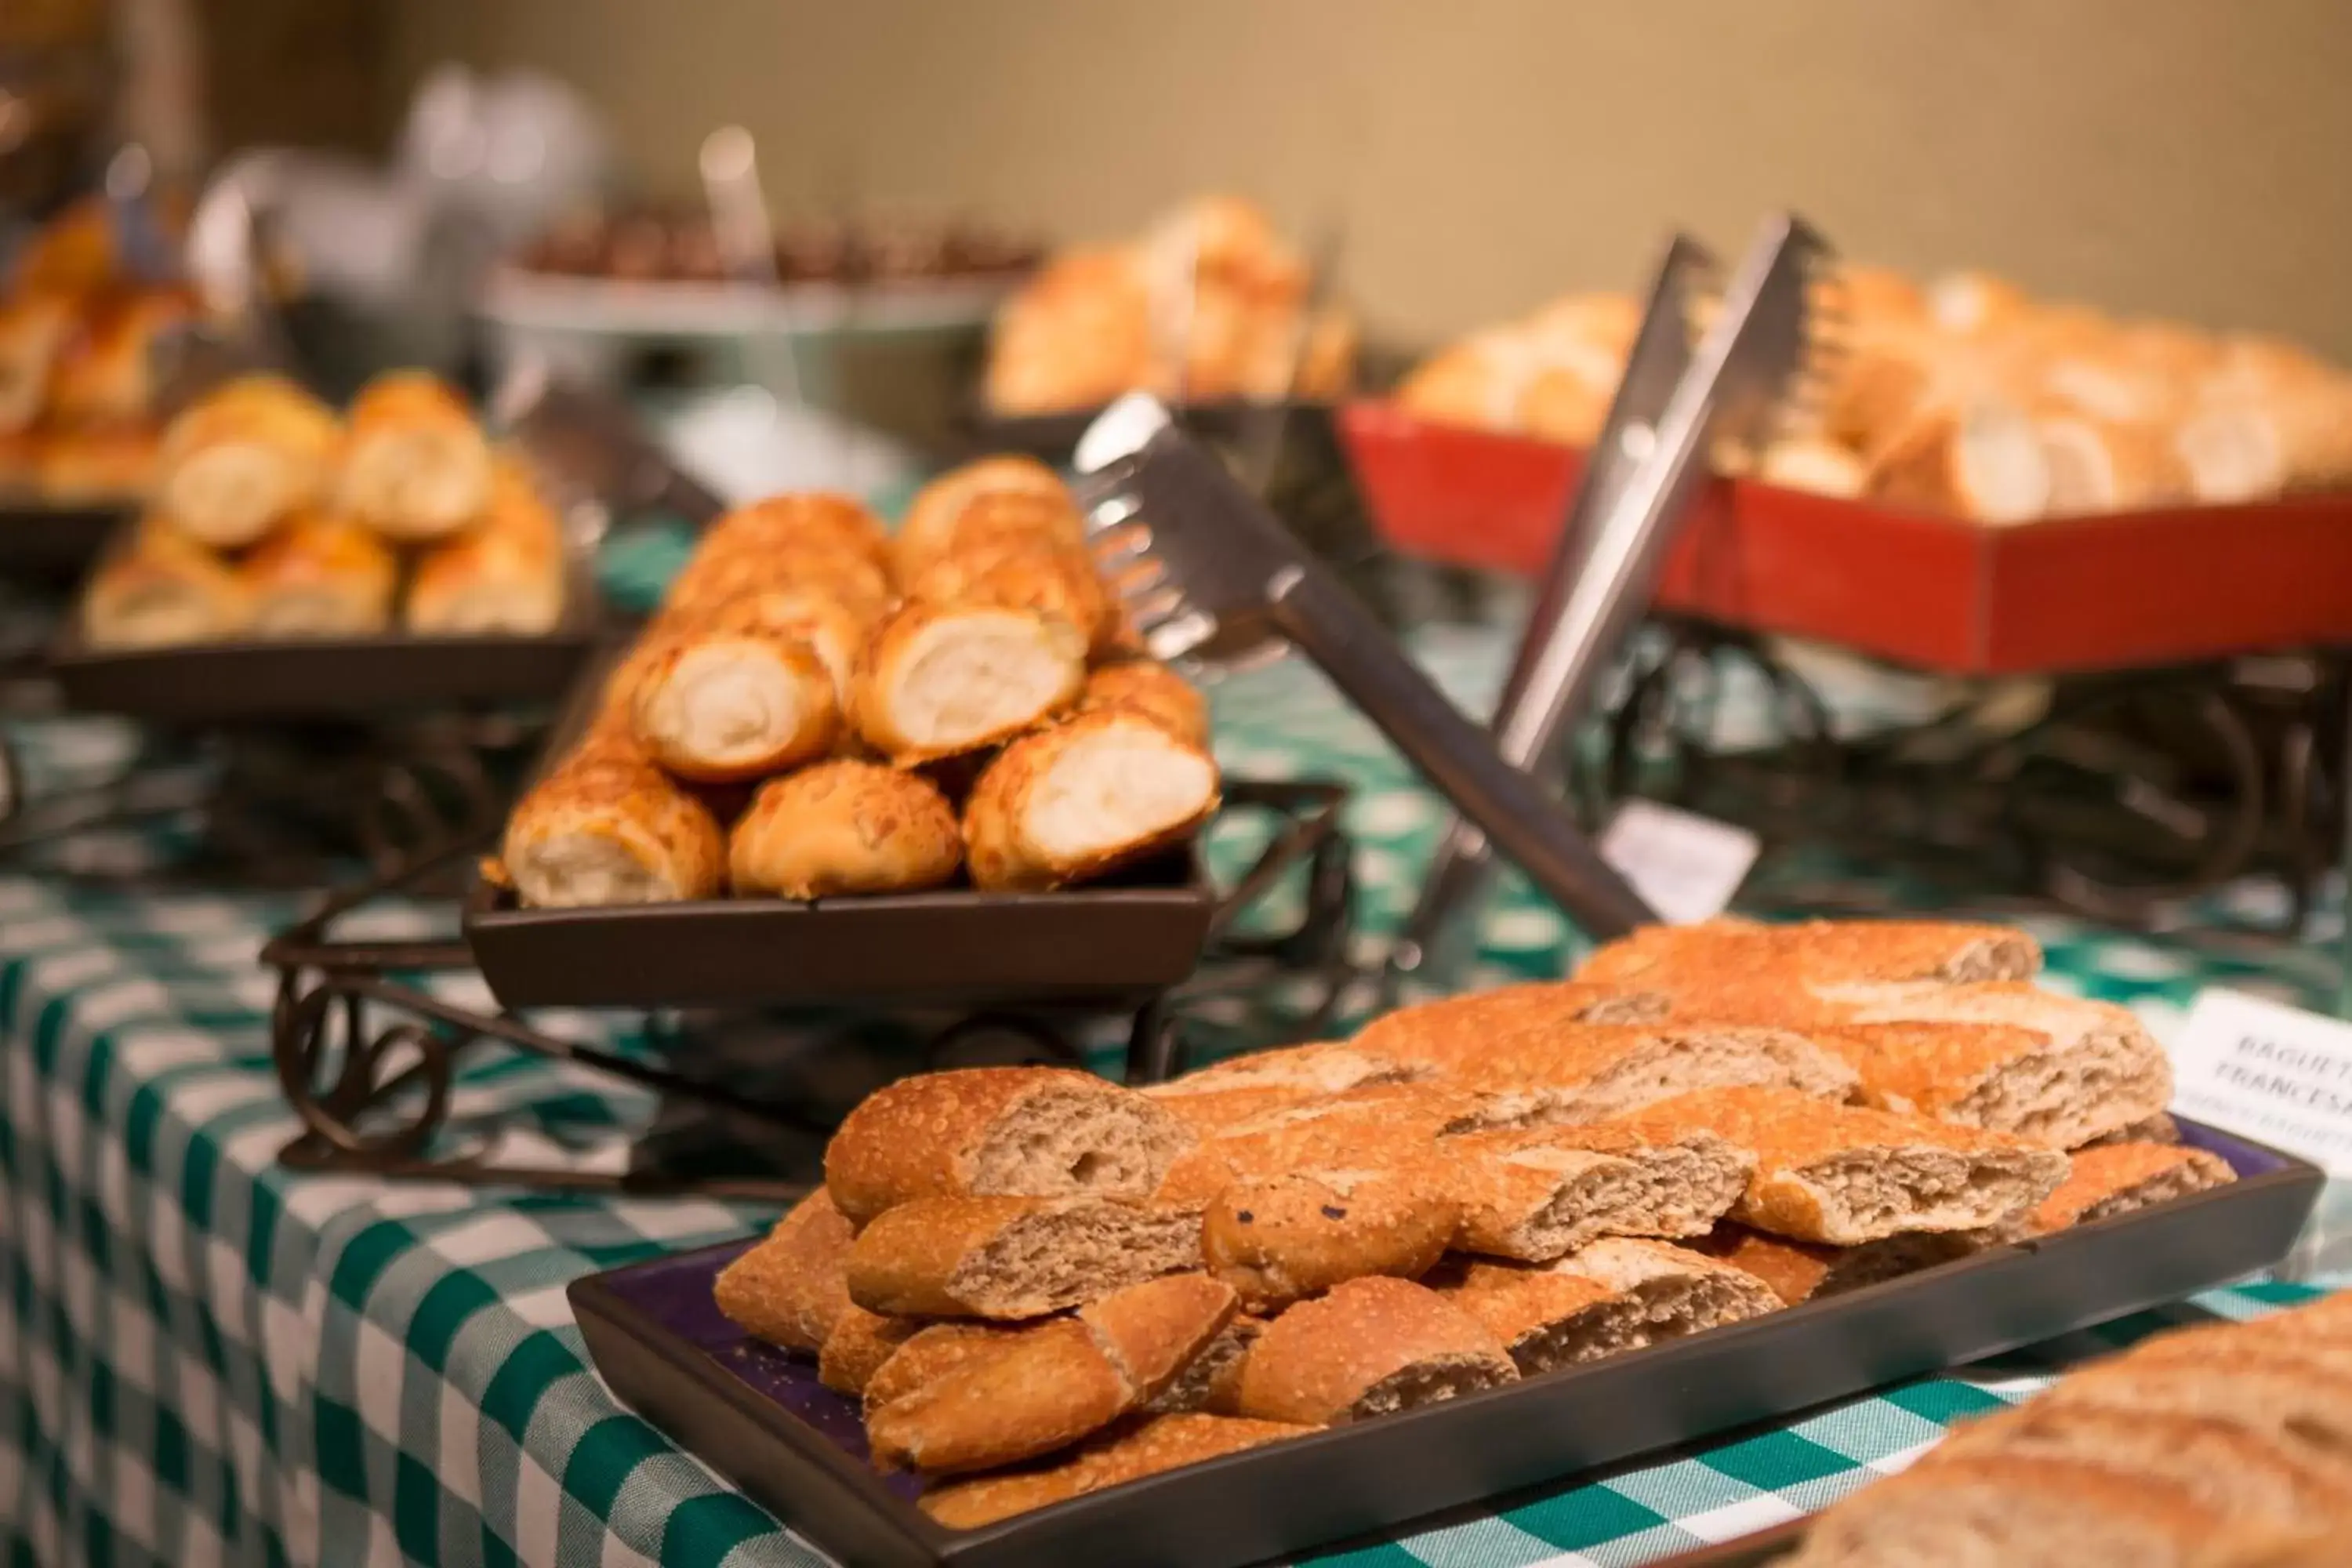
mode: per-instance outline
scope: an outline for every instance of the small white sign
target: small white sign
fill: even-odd
[[[1758,837],[1746,829],[1640,798],[1625,800],[1599,838],[1600,853],[1668,924],[1694,923],[1718,915],[1727,908],[1761,850]]]
[[[2352,1024],[2218,987],[2200,994],[2172,1050],[2176,1072],[2176,1108],[2192,1118],[2311,1159],[2336,1176],[2352,1176]]]

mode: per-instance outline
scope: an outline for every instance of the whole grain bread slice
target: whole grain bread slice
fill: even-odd
[[[1324,1296],[1294,1305],[1268,1326],[1251,1351],[1244,1369],[1238,1403],[1244,1416],[1313,1426],[1341,1424],[1411,1408],[1517,1380],[1517,1371],[1499,1342],[1477,1319],[1421,1285],[1390,1278],[1368,1278],[1346,1281]]]
[[[1831,1100],[1843,1100],[1854,1091],[1859,1079],[1849,1063],[1795,1031],[1757,1025],[1636,1026],[1579,1024],[1489,1038],[1479,1054],[1451,1066],[1443,1085],[1477,1090],[1486,1099],[1476,1119],[1491,1125],[1583,1123],[1622,1117],[1672,1096],[1716,1088],[1769,1087]]]
[[[875,1092],[852,1110],[828,1145],[825,1157],[826,1184],[835,1205],[854,1225],[863,1226],[893,1206],[921,1198],[971,1195],[1058,1196],[1074,1194],[1140,1200],[1149,1195],[1192,1138],[1181,1122],[1152,1100],[1087,1073],[1049,1068],[982,1068],[937,1072],[899,1081]]]
[[[1427,1282],[1470,1312],[1502,1341],[1523,1375],[1531,1375],[1654,1344],[1777,1310],[1782,1304],[1760,1280],[1683,1249],[1652,1242],[1612,1239],[1549,1265],[1532,1266],[1465,1258],[1451,1263]]]
[[[2027,1234],[2045,1234],[2119,1215],[2235,1182],[2237,1173],[2225,1159],[2208,1151],[2177,1144],[2116,1142],[2075,1151],[2068,1178],[2026,1217],[2022,1227]]]
[[[1251,1311],[1268,1312],[1353,1279],[1374,1274],[1415,1279],[1434,1265],[1454,1240],[1463,1211],[1444,1172],[1433,1159],[1418,1159],[1386,1167],[1315,1170],[1230,1185],[1211,1203],[1203,1215],[1200,1242],[1209,1270],[1234,1288]]]
[[[1444,1139],[1441,1152],[1461,1199],[1462,1223],[1454,1245],[1462,1250],[1527,1261],[1547,1261],[1607,1236],[1679,1237],[1704,1235],[1743,1193],[1753,1170],[1753,1155],[1708,1131],[1655,1140],[1627,1127],[1604,1122],[1591,1125],[1496,1130]]]
[[[1913,1231],[1943,1232],[1980,1230],[2042,1202],[2064,1180],[2069,1162],[2060,1151],[2014,1137],[1856,1107],[1831,1105],[1783,1089],[1730,1089],[1687,1095],[1655,1105],[1630,1121],[1654,1137],[1698,1131],[1710,1131],[1756,1154],[1756,1172],[1730,1216],[1745,1226],[1801,1240],[1848,1247]]]
[[[1787,1305],[1839,1295],[1974,1254],[1990,1237],[1988,1233],[1907,1233],[1851,1247],[1837,1247],[1795,1241],[1727,1223],[1685,1245],[1761,1279]]]
[[[1013,1320],[1044,1316],[1160,1275],[1199,1268],[1199,1225],[1194,1216],[1089,1197],[1034,1198],[992,1197],[930,1197],[896,1206],[865,1228],[851,1247],[845,1271],[850,1300],[871,1311],[905,1315]]]

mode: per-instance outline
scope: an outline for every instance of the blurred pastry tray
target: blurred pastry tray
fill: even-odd
[[[140,511],[137,500],[54,501],[17,492],[0,492],[0,574],[30,576],[50,581],[76,579],[103,552],[115,532]]]
[[[856,1403],[822,1388],[811,1363],[750,1341],[712,1306],[715,1274],[748,1243],[707,1249],[585,1278],[569,1287],[577,1319],[597,1369],[620,1398],[838,1560],[900,1568],[1076,1568],[1107,1563],[1163,1563],[1213,1568],[1282,1556],[1758,1422],[2056,1336],[2253,1273],[2284,1256],[2315,1201],[2324,1175],[2308,1163],[2190,1122],[2184,1137],[2229,1159],[2239,1183],[1752,1321],[1454,1400],[1217,1459],[962,1532],[938,1526],[914,1506],[919,1482],[870,1468]]]
[[[423,710],[558,700],[569,690],[604,630],[601,604],[589,563],[577,560],[568,567],[564,609],[557,626],[540,637],[495,634],[437,636],[392,629],[373,635],[198,642],[151,647],[96,647],[83,638],[79,613],[69,616],[49,649],[47,666],[69,708],[170,723],[204,724],[254,721],[355,720]]]
[[[1955,675],[2042,673],[2138,668],[2352,640],[2352,494],[2056,520],[2005,528],[1802,493],[1745,480],[1715,480],[1704,488],[1660,585],[1659,607],[1751,630],[1818,639],[1923,668]],[[1384,402],[1356,402],[1339,412],[1340,437],[1374,527],[1399,552],[1453,563],[1532,575],[1543,571],[1583,463],[1580,452],[1551,442],[1429,423]]]

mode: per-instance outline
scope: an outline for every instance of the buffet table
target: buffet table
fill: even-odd
[[[613,1400],[589,1369],[563,1289],[579,1274],[751,1232],[766,1212],[712,1202],[560,1197],[289,1173],[275,1160],[296,1129],[273,1077],[266,1034],[275,980],[254,963],[261,940],[300,909],[289,898],[108,891],[13,871],[0,878],[0,1542],[11,1561],[207,1563],[446,1563],[773,1564],[823,1561]],[[2046,1367],[2204,1311],[2242,1317],[2311,1293],[2300,1286],[2252,1284],[2014,1358],[1538,1494],[1316,1561],[1511,1567],[1539,1563],[1637,1563],[1790,1518],[1907,1457],[1951,1420],[2028,1391]],[[1232,682],[1218,694],[1221,760],[1236,775],[1331,774],[1351,783],[1364,923],[1377,934],[1408,902],[1439,810],[1363,723],[1303,668],[1287,665]],[[2328,947],[2191,947],[2024,916],[2048,951],[2051,985],[2141,1006],[2161,1036],[2202,985],[2221,982],[2306,1005],[2326,1006],[2337,980]],[[472,1057],[459,1079],[457,1115],[507,1115],[550,1157],[611,1162],[651,1102],[556,1063],[490,1054]],[[1487,917],[1485,980],[1558,973],[1571,940],[1560,919],[1514,885]],[[84,721],[14,725],[33,790],[121,751],[121,732]],[[1496,644],[1466,633],[1423,645],[1441,679],[1466,703],[1485,700],[1500,668]],[[374,918],[382,936],[446,931],[446,911],[394,907]],[[1919,895],[1898,881],[1846,879],[1846,893],[1899,908]],[[549,1026],[627,1041],[624,1019],[566,1016]],[[126,837],[84,850],[116,864],[146,847]],[[2250,885],[2225,896],[2252,906],[2283,895]]]

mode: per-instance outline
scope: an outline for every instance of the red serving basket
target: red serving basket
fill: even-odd
[[[1664,608],[1753,630],[1818,639],[1941,673],[1982,675],[2142,668],[2271,649],[2352,643],[2352,493],[2059,520],[2006,528],[1718,478],[1705,486],[1669,562],[1656,602]],[[1584,454],[1549,442],[1431,423],[1382,402],[1358,402],[1341,409],[1338,426],[1374,526],[1397,550],[1429,560],[1532,575],[1547,563]]]

